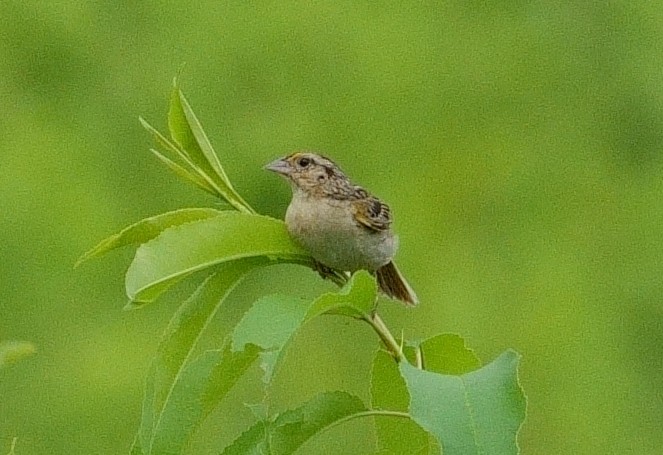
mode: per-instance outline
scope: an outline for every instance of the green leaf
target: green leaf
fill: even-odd
[[[32,355],[36,352],[36,348],[32,343],[23,341],[6,341],[4,342],[0,342],[0,368],[17,362]]]
[[[178,454],[183,452],[191,436],[208,415],[228,393],[235,384],[258,357],[259,349],[253,345],[248,345],[244,351],[233,352],[228,348],[221,350],[207,351],[185,368],[180,380],[176,383],[169,400],[163,410],[162,416],[154,432],[152,449],[149,453],[153,455]]]
[[[184,180],[187,180],[208,193],[216,196],[217,194],[213,186],[208,183],[205,178],[201,177],[196,173],[189,170],[168,158],[158,151],[154,149],[149,150],[161,161],[177,175]]]
[[[171,320],[163,335],[147,375],[141,422],[133,453],[150,453],[155,431],[162,426],[161,422],[166,412],[170,407],[169,402],[173,397],[173,392],[183,380],[184,366],[189,359],[201,334],[227,296],[247,272],[260,265],[262,261],[258,259],[248,259],[220,266],[216,272],[205,280],[185,303],[180,307]]]
[[[267,426],[269,422],[263,421],[259,421],[242,433],[230,446],[226,447],[222,453],[222,455],[264,455],[271,454],[267,445]]]
[[[210,187],[214,188],[214,194],[219,195],[214,187],[214,183],[209,176],[192,161],[188,153],[181,148],[176,144],[170,141],[144,119],[139,116],[139,120],[142,126],[152,135],[155,142],[164,149],[186,165],[186,170],[198,176],[207,183]]]
[[[423,366],[425,370],[443,374],[454,375],[460,375],[477,369],[481,366],[481,362],[472,350],[466,347],[465,342],[461,337],[455,334],[441,334],[423,341],[419,345],[422,354]]]
[[[144,219],[103,240],[93,248],[81,256],[76,262],[75,267],[92,258],[100,256],[120,247],[144,243],[158,236],[161,232],[170,227],[179,225],[190,222],[218,216],[221,212],[217,210],[209,208],[188,208],[165,213]]]
[[[279,295],[268,295],[256,301],[235,328],[233,335],[233,350],[243,350],[244,346],[251,343],[259,346],[266,350],[276,349],[283,345],[294,331],[299,327],[305,316],[309,302],[305,299],[295,297]]]
[[[310,438],[330,427],[362,415],[368,411],[361,400],[357,397],[344,392],[337,391],[320,394],[298,408],[280,414],[270,421],[259,421],[223,451],[223,455],[263,454],[278,455],[288,455],[293,453]]]
[[[378,446],[384,453],[422,455],[440,454],[440,450],[433,437],[411,420],[376,419],[375,422]],[[405,383],[399,372],[398,367],[392,356],[384,351],[378,351],[374,360],[371,379],[371,402],[374,409],[385,409],[408,412],[410,398]]]
[[[478,370],[459,376],[444,375],[418,369],[406,362],[401,362],[400,369],[410,394],[410,412],[412,419],[427,431],[434,435],[441,444],[444,455],[498,454],[518,454],[517,434],[525,416],[525,397],[518,383],[517,370],[519,355],[513,351],[507,351],[491,363]]]
[[[377,285],[374,277],[366,271],[361,270],[353,274],[349,282],[338,292],[324,294],[315,300],[309,310],[306,318],[307,320],[316,315],[325,313],[330,314],[338,314],[362,319],[367,318],[375,306],[377,298]]]
[[[230,185],[229,180],[206,134],[203,130],[201,124],[181,90],[175,84],[173,96],[177,96],[179,99],[174,101],[176,113],[180,122],[181,129],[177,131],[178,137],[184,139],[187,145],[185,149],[194,149],[201,152],[206,162],[214,172],[225,184]],[[186,120],[185,125],[181,124],[182,114]]]
[[[305,300],[289,296],[271,295],[258,300],[244,316],[235,329],[232,337],[233,349],[240,350],[250,343],[259,346],[265,351],[261,353],[261,367],[265,373],[263,380],[265,384],[269,383],[282,358],[286,348],[296,332],[308,321],[323,314],[340,314],[353,317],[365,317],[374,304],[377,293],[376,281],[368,272],[359,272],[339,291],[324,294],[309,304]]]
[[[165,230],[153,240],[140,246],[127,272],[125,280],[126,292],[130,299],[138,304],[151,302],[176,282],[196,271],[203,270],[222,263],[250,257],[263,257],[271,259],[273,263],[286,262],[308,265],[313,264],[310,256],[291,240],[282,221],[259,215],[251,215],[235,212],[221,212],[218,216],[173,227]]]
[[[261,367],[265,373],[263,380],[265,384],[270,383],[274,370],[274,366],[280,358],[282,350],[304,321],[309,304],[306,300],[294,297],[278,295],[268,295],[255,302],[235,328],[232,338],[233,351],[242,350],[246,345],[251,344],[257,345],[265,351],[261,353]]]
[[[255,212],[234,189],[227,176],[200,123],[177,84],[176,78],[171,95],[168,123],[172,138],[181,148],[195,165],[213,182],[219,195],[225,199],[238,210],[245,213],[254,214]]]

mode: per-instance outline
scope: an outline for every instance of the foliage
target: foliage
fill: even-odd
[[[147,375],[141,422],[131,452],[135,455],[179,454],[185,452],[195,432],[250,367],[257,363],[263,372],[262,402],[251,404],[257,421],[220,453],[228,455],[256,453],[291,454],[319,432],[356,418],[375,418],[380,453],[439,453],[441,447],[445,455],[484,453],[517,454],[517,434],[525,416],[525,399],[517,379],[518,354],[509,350],[482,368],[475,354],[465,347],[463,340],[455,335],[440,335],[419,343],[399,344],[377,313],[378,292],[374,278],[368,272],[358,272],[349,278],[340,272],[333,277],[343,288],[310,301],[285,295],[264,295],[250,307],[221,346],[194,356],[197,343],[232,290],[250,270],[287,262],[314,268],[313,259],[290,239],[282,221],[257,214],[234,189],[191,107],[175,82],[172,93],[168,121],[170,140],[140,119],[162,150],[151,151],[177,175],[227,202],[229,210],[185,209],[145,219],[103,241],[83,256],[80,262],[126,245],[139,246],[124,280],[131,310],[155,300],[175,283],[193,275],[204,277],[194,294],[180,306],[167,327]],[[339,391],[321,393],[295,408],[279,412],[272,411],[269,389],[292,339],[310,320],[325,315],[336,315],[369,324],[387,348],[376,353],[371,382],[371,407],[350,393]],[[397,442],[393,439],[402,425],[405,430]]]

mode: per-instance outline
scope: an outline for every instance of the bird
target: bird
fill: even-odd
[[[393,259],[398,247],[398,238],[391,229],[392,215],[389,206],[363,188],[351,182],[344,172],[330,159],[318,153],[305,151],[293,153],[275,160],[265,166],[267,170],[277,173],[291,183],[292,199],[286,211],[285,222],[290,236],[311,255],[319,267],[318,271],[325,277],[324,271],[338,271],[354,273],[359,270],[367,270],[375,276],[380,290],[389,297],[399,300],[409,307],[416,305],[418,301],[416,294],[395,265]]]

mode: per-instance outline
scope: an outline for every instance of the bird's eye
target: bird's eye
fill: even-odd
[[[303,157],[298,160],[298,164],[301,168],[305,168],[309,166],[311,163],[311,159],[306,157]]]

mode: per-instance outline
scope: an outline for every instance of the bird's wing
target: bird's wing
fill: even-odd
[[[389,229],[392,219],[391,213],[388,205],[382,202],[378,199],[372,196],[352,201],[352,205],[353,217],[357,223],[373,231],[383,231]]]

